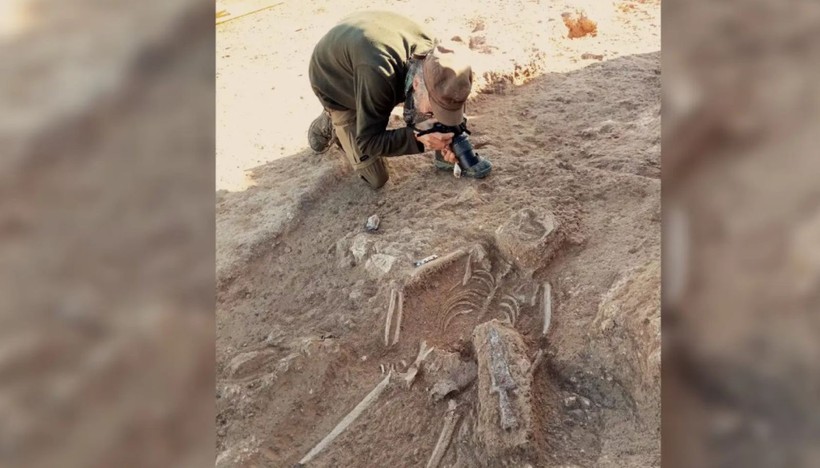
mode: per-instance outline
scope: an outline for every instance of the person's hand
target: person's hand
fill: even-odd
[[[447,149],[449,152],[449,147],[452,142],[453,137],[453,133],[430,133],[420,136],[416,134],[416,139],[424,145],[425,150],[439,150],[443,152]]]
[[[448,146],[441,150],[444,160],[452,164],[456,164],[457,162],[457,157],[450,147],[451,146]]]

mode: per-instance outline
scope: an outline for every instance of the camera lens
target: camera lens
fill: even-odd
[[[468,134],[464,132],[453,138],[452,148],[462,168],[466,169],[478,164],[479,160],[473,149],[472,144],[470,143]]]

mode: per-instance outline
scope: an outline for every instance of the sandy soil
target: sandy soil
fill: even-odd
[[[456,179],[433,168],[430,154],[388,159],[391,181],[375,193],[353,176],[337,149],[318,156],[305,149],[304,131],[319,109],[302,75],[312,43],[344,12],[332,3],[310,2],[307,13],[287,4],[218,26],[218,188],[239,188],[236,168],[273,159],[253,170],[253,186],[237,192],[217,191],[217,466],[292,466],[303,457],[392,370],[407,373],[422,340],[436,349],[409,390],[395,373],[375,402],[308,466],[425,466],[437,442],[452,400],[457,403],[452,441],[439,466],[660,466],[660,70],[659,3],[621,2],[593,5],[532,2],[487,2],[457,18],[415,18],[475,46],[480,81],[468,111],[477,151],[494,162],[494,172],[485,180]],[[486,378],[472,379],[440,400],[427,392],[472,362],[484,369],[486,357],[472,345],[474,327],[493,319],[507,322],[521,341],[504,342],[516,378],[529,369],[533,376],[513,392],[513,407],[529,420],[510,444],[492,445],[485,416],[496,394],[485,390]],[[597,36],[570,40],[560,14],[582,6],[599,27]],[[394,345],[385,346],[385,325],[393,290],[403,291],[402,322]],[[442,256],[463,250],[445,265],[415,268],[412,261],[434,254]],[[547,337],[542,337],[545,283],[550,284],[552,317]],[[365,232],[365,220],[375,213],[381,217],[379,231]],[[411,14],[410,4],[394,2],[385,7]],[[543,350],[543,366],[531,367],[538,350]],[[603,60],[580,58],[585,53],[604,55]],[[466,300],[460,309],[452,299]]]

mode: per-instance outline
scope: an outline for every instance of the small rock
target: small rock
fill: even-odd
[[[352,300],[356,300],[360,299],[363,295],[361,290],[355,289],[349,293],[349,298]]]
[[[571,409],[575,409],[579,407],[579,402],[577,397],[575,396],[569,396],[564,399],[563,403],[565,407],[566,408]]]
[[[602,54],[585,53],[581,55],[581,59],[584,60],[596,60],[600,61],[604,59],[604,55]]]
[[[380,220],[379,216],[374,214],[370,217],[369,217],[365,226],[367,231],[372,232],[378,230]]]

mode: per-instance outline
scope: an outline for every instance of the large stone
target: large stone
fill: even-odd
[[[477,430],[479,439],[493,458],[504,458],[526,445],[531,438],[533,421],[532,408],[532,378],[526,346],[520,334],[514,329],[497,320],[492,320],[475,327],[472,337],[478,363],[478,398],[479,402]]]
[[[561,246],[565,237],[561,231],[559,222],[552,212],[537,213],[531,209],[522,209],[496,230],[495,237],[497,246],[502,255],[523,271],[531,272],[546,265]]]
[[[367,261],[365,268],[372,276],[379,278],[384,276],[390,272],[396,260],[396,257],[384,254],[373,254]]]
[[[436,348],[426,360],[424,368],[424,379],[429,388],[428,392],[434,401],[439,401],[451,394],[460,392],[469,386],[477,378],[477,366],[475,362],[462,360],[458,353],[441,350]]]

